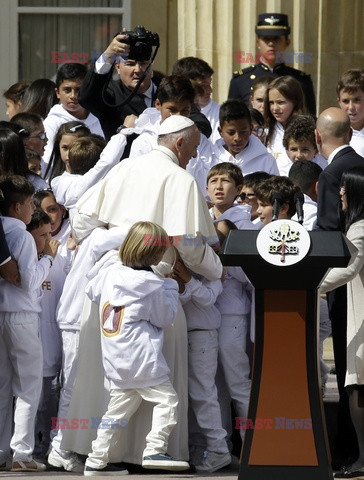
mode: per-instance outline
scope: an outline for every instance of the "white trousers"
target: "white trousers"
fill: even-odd
[[[235,411],[237,416],[247,418],[250,395],[251,381],[249,377],[250,373],[250,365],[248,356],[246,352],[246,344],[248,328],[248,317],[243,315],[222,315],[221,325],[218,331],[219,353],[219,361],[227,389],[227,392],[234,405]],[[223,423],[223,426],[228,430],[231,423],[231,418],[226,418],[227,424]],[[240,430],[241,437],[245,431]]]
[[[13,450],[13,462],[22,461],[26,462],[31,461],[34,447],[34,431],[35,419],[42,387],[42,373],[43,367],[42,346],[39,334],[39,317],[37,313],[23,312],[10,313],[6,312],[0,312],[0,464],[4,463],[11,449]],[[13,395],[15,399],[14,420],[14,431],[11,437],[12,421],[12,407]]]
[[[227,453],[228,451],[226,440],[227,433],[222,427],[220,406],[218,400],[215,379],[217,369],[218,349],[218,335],[217,330],[197,330],[188,332],[188,365],[189,367],[188,378],[190,405],[196,418],[197,424],[206,441],[206,450],[218,453]]]
[[[62,330],[62,378],[62,385],[60,395],[58,410],[58,416],[61,420],[60,423],[62,426],[63,420],[67,418],[70,403],[77,372],[78,361],[79,331],[67,330]],[[55,450],[64,455],[69,453],[61,448],[63,436],[64,429],[60,428],[51,432],[52,446]]]
[[[124,428],[128,428],[127,424],[132,415],[138,410],[142,400],[156,404],[153,409],[152,422],[152,427],[146,438],[146,447],[143,453],[143,457],[150,455],[167,452],[169,435],[177,422],[177,410],[178,400],[177,395],[171,383],[169,381],[160,385],[149,387],[123,390],[119,389],[110,389],[110,400],[107,410],[102,419],[97,432],[97,437],[92,443],[92,452],[87,456],[86,465],[90,467],[100,469],[105,467],[109,460],[109,450],[112,444],[116,442],[117,432]]]

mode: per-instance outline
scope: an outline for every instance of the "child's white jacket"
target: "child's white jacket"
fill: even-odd
[[[251,309],[252,286],[241,267],[227,267],[227,269],[223,284],[223,290],[217,299],[216,306],[222,315],[248,315]]]
[[[30,233],[26,231],[26,226],[22,221],[12,217],[1,217],[0,221],[2,221],[6,239],[12,258],[16,260],[18,265],[21,281],[20,287],[15,286],[0,278],[0,311],[5,312],[34,312],[39,313],[41,309],[40,303],[42,283],[49,274],[50,266],[49,258],[41,258],[39,262],[34,239]]]
[[[91,133],[105,137],[98,118],[89,112],[87,117],[85,119],[81,120],[75,117],[64,108],[62,104],[58,104],[53,106],[46,117],[43,122],[48,141],[44,151],[43,161],[48,164],[53,149],[55,137],[61,125],[71,121],[76,121],[85,125],[90,129]]]
[[[75,208],[77,202],[85,192],[100,180],[105,177],[108,172],[119,162],[124,151],[127,141],[126,134],[131,133],[133,129],[125,129],[124,131],[113,136],[102,151],[100,157],[95,166],[83,175],[66,172],[52,180],[51,184],[57,203],[64,206],[70,211],[70,217],[72,218]]]
[[[213,149],[213,159],[212,164],[215,165],[219,163],[228,162],[232,163],[240,167],[244,175],[245,175],[259,171],[264,171],[273,175],[279,175],[279,172],[275,158],[271,155],[263,144],[254,134],[250,135],[248,145],[234,157],[224,148],[224,140],[221,138],[215,142]]]
[[[199,279],[192,277],[190,281],[185,284],[185,291],[179,296],[184,309],[187,321],[187,327],[188,331],[196,329],[201,330],[207,330],[218,329],[221,324],[221,314],[215,305],[217,298],[221,293],[223,288],[221,280],[210,281],[203,277],[199,278]]]
[[[147,387],[161,384],[169,380],[169,369],[162,353],[163,343],[163,328],[173,324],[178,308],[178,287],[177,282],[169,278],[159,278],[153,272],[142,270],[135,270],[124,266],[119,262],[101,271],[88,284],[86,291],[91,300],[99,304],[103,364],[106,376],[110,381],[112,388],[126,389]]]
[[[53,259],[53,265],[46,279],[42,285],[43,294],[41,298],[40,327],[40,333],[42,341],[43,351],[43,377],[49,377],[54,376],[60,371],[62,356],[62,342],[60,329],[56,321],[56,311],[63,289],[67,274],[70,271],[73,253],[67,249],[67,241],[70,234],[70,227],[69,220],[64,219],[60,232],[52,238],[60,242],[56,257]]]

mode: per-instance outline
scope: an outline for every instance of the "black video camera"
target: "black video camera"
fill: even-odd
[[[124,41],[130,45],[130,51],[128,55],[128,59],[139,61],[145,61],[150,59],[152,55],[152,46],[159,47],[159,37],[157,33],[154,33],[147,30],[142,26],[138,26],[132,31],[121,32],[119,34],[128,35],[128,40]]]

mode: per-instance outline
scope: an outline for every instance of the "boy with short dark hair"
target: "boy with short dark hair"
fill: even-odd
[[[315,133],[316,123],[314,117],[310,115],[302,115],[294,115],[287,125],[283,137],[283,145],[289,158],[293,163],[299,160],[307,160],[315,162],[317,164],[323,169],[327,167],[327,161],[318,151],[315,139]],[[288,170],[285,174],[288,175]]]
[[[59,104],[52,107],[48,115],[44,121],[44,127],[47,135],[48,141],[44,156],[45,163],[48,163],[53,149],[54,139],[60,126],[65,122],[81,120],[90,130],[93,133],[104,136],[99,120],[91,113],[82,107],[78,102],[78,94],[87,72],[86,66],[79,63],[64,63],[58,68],[56,79],[56,94],[60,102]]]
[[[199,95],[197,103],[201,111],[209,121],[211,125],[212,131],[211,137],[208,137],[213,144],[219,137],[218,129],[219,123],[219,115],[220,105],[211,99],[212,90],[211,84],[214,71],[207,62],[199,58],[190,56],[179,59],[174,64],[172,68],[172,75],[182,75],[190,79],[193,86],[196,90],[200,89],[202,90],[201,95]]]
[[[303,203],[304,219],[303,225],[308,231],[316,229],[317,219],[317,198],[318,182],[322,169],[318,164],[309,160],[301,160],[294,162],[289,171],[289,177],[293,182],[294,184],[298,186],[304,195],[304,205]],[[296,220],[297,219],[296,214],[291,219]]]
[[[263,181],[271,177],[271,174],[262,171],[258,171],[244,176],[242,188],[240,193],[236,200],[237,202],[249,205],[251,208],[250,215],[251,213],[251,221],[256,224],[261,228],[260,221],[257,212],[258,205],[257,200],[255,194],[255,189],[258,184]]]
[[[244,175],[258,171],[264,171],[278,176],[279,173],[276,161],[259,139],[254,135],[252,135],[252,122],[250,113],[248,108],[242,100],[229,99],[220,106],[219,124],[220,122],[219,131],[221,138],[215,142],[213,154],[213,163],[230,162],[240,167]]]
[[[157,142],[160,126],[165,119],[172,115],[178,114],[189,117],[194,103],[195,91],[190,80],[182,75],[172,75],[162,79],[158,89],[155,108],[148,108],[141,114],[136,122],[136,128],[140,133],[139,137],[133,141],[130,152],[130,157],[134,157],[146,154],[157,147]],[[211,144],[205,135],[201,134],[200,144],[198,148],[198,154],[195,158],[191,159],[186,169],[197,181],[203,193],[205,192],[206,180],[207,173],[212,164],[212,148]],[[197,127],[201,130],[198,120],[190,118],[195,122]]]
[[[272,177],[260,183],[256,188],[255,193],[258,203],[258,207],[257,212],[263,227],[272,221],[273,213],[274,194],[279,193],[281,197],[278,219],[290,219],[296,213],[295,196],[300,190],[288,177],[282,176],[272,176]]]
[[[35,418],[42,386],[42,347],[39,335],[40,287],[47,276],[58,248],[58,242],[50,241],[46,243],[43,258],[38,261],[38,257],[34,240],[30,233],[26,231],[26,226],[31,220],[34,209],[33,199],[34,189],[33,185],[23,177],[15,175],[0,179],[0,210],[3,215],[2,220],[6,239],[11,255],[17,262],[20,275],[20,289],[0,278],[0,382],[1,386],[0,397],[0,466],[4,471],[8,454],[13,450],[12,471],[44,471],[46,466],[33,460]],[[16,397],[14,416],[14,429],[12,435],[12,397]]]
[[[210,209],[210,213],[214,221],[216,220],[220,221],[226,219],[232,221],[240,229],[256,229],[250,219],[250,208],[246,205],[235,203],[235,199],[240,193],[243,182],[243,176],[240,167],[228,162],[218,164],[211,168],[207,176],[207,185],[206,190],[213,205]]]
[[[157,97],[155,103],[155,107],[148,108],[141,114],[136,122],[136,127],[141,132],[138,138],[133,141],[130,152],[130,157],[135,157],[147,153],[157,146],[157,139],[161,123],[170,116],[176,114],[188,117],[190,116],[192,106],[195,96],[195,91],[190,80],[186,77],[179,75],[172,75],[162,79],[157,92]]]
[[[364,69],[350,69],[343,74],[339,81],[336,89],[338,102],[341,109],[345,111],[349,116],[353,133],[350,144],[359,155],[364,156]]]

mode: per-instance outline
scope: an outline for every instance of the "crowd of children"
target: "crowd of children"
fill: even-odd
[[[201,472],[212,472],[231,464],[232,415],[248,418],[250,387],[250,360],[247,345],[251,324],[254,320],[254,288],[239,267],[227,267],[223,279],[211,281],[191,271],[176,253],[172,271],[162,277],[151,269],[161,261],[168,245],[168,233],[152,222],[138,222],[127,232],[99,229],[77,246],[71,227],[78,200],[122,159],[130,135],[139,135],[131,144],[130,157],[139,157],[155,148],[164,121],[171,115],[190,117],[196,105],[211,123],[212,135],[201,135],[196,157],[192,158],[185,169],[195,178],[206,201],[221,245],[231,229],[258,230],[272,221],[274,193],[280,193],[279,218],[297,220],[295,198],[297,191],[304,194],[304,227],[309,231],[317,228],[317,191],[321,173],[329,163],[318,151],[315,135],[316,119],[306,111],[304,94],[299,82],[291,76],[258,78],[252,90],[249,106],[239,99],[228,99],[220,106],[211,99],[213,69],[204,61],[193,56],[176,61],[172,74],[161,79],[154,106],[145,109],[140,116],[128,115],[118,132],[106,143],[99,119],[78,103],[78,93],[87,72],[85,65],[74,63],[60,65],[54,85],[42,79],[36,83],[19,82],[4,93],[9,121],[0,123],[0,202],[1,222],[10,255],[17,263],[21,283],[16,286],[0,277],[0,470],[41,472],[49,465],[91,476],[128,474],[126,468],[110,464],[109,450],[122,423],[137,415],[142,399],[155,405],[143,456],[142,467],[181,471],[190,467],[188,460]],[[67,418],[77,371],[81,315],[85,294],[99,306],[102,357],[106,378],[109,382],[110,401],[98,423],[97,436],[90,446],[86,463],[75,453],[62,448],[64,430],[52,420]],[[186,315],[188,342],[189,458],[173,458],[168,453],[168,439],[177,421],[178,396],[169,379],[169,369],[162,353],[164,328],[173,324],[180,302]],[[337,96],[340,108],[349,116],[353,134],[350,144],[360,155],[364,155],[364,70],[352,69],[343,74],[338,83]],[[89,283],[86,274],[109,249],[112,253]],[[327,317],[322,314],[320,343],[331,331]],[[327,377],[327,366],[321,361],[323,388]],[[146,237],[160,241],[147,244]]]

